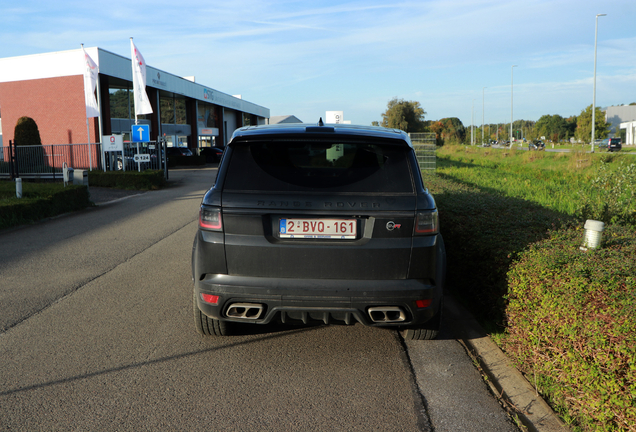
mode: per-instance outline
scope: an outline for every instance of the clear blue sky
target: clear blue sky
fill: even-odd
[[[608,15],[599,18],[597,84],[597,107],[636,103],[636,0],[525,0],[493,1],[444,0],[400,1],[357,0],[349,2],[323,1],[190,0],[186,2],[159,0],[59,1],[0,0],[0,58],[67,50],[95,46],[130,58],[130,36],[150,66],[181,76],[195,76],[197,82],[228,94],[241,94],[244,99],[271,109],[271,115],[294,115],[306,122],[315,122],[329,110],[344,111],[344,120],[367,125],[380,118],[392,97],[419,102],[431,120],[455,116],[469,126],[474,102],[475,124],[481,124],[483,93],[485,123],[510,122],[511,65],[518,65],[514,70],[514,119],[536,120],[543,114],[576,115],[592,103],[595,15],[602,12]]]

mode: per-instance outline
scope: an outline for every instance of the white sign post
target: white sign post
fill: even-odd
[[[123,135],[102,135],[102,152],[103,160],[105,161],[107,152],[121,152],[122,162],[122,169],[125,170],[125,159],[123,150]],[[111,171],[112,169],[112,160],[111,162]]]
[[[123,152],[123,135],[102,135],[103,150],[104,152],[109,151],[118,151]]]

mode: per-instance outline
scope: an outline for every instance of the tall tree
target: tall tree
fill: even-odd
[[[592,105],[587,106],[577,118],[577,125],[575,135],[575,137],[583,142],[589,142],[591,138],[592,120]],[[611,124],[605,121],[605,116],[602,110],[598,107],[595,108],[595,135],[594,140],[606,138],[610,130]]]
[[[399,129],[408,132],[422,132],[426,130],[424,119],[426,113],[418,101],[406,101],[403,99],[394,98],[388,102],[387,109],[382,115],[382,121],[381,125],[384,127]]]
[[[566,136],[568,131],[567,122],[564,118],[557,114],[555,115],[544,115],[537,121],[535,126],[538,136],[544,136],[548,139],[555,141],[559,141],[569,136]]]

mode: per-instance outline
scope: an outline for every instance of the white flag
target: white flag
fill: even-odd
[[[132,64],[133,86],[134,95],[135,115],[154,113],[146,92],[146,64],[144,58],[134,45],[132,38],[131,39],[131,52]]]
[[[84,57],[84,90],[85,94],[86,118],[99,117],[99,109],[95,95],[95,91],[97,83],[98,74],[98,70],[97,66],[90,56],[85,51],[82,44],[82,49]]]

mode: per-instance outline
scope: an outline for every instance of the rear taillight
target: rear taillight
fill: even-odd
[[[200,211],[199,224],[200,227],[206,229],[220,231],[222,230],[222,222],[221,213],[220,209],[201,207]]]
[[[218,305],[219,300],[219,296],[209,294],[201,293],[201,299],[205,302],[211,304]]]
[[[425,299],[421,300],[417,300],[416,302],[416,306],[418,309],[425,308],[429,307],[431,305],[432,301],[432,299]]]
[[[437,209],[432,211],[419,211],[416,213],[415,230],[415,234],[426,235],[437,234],[439,229],[438,214]]]

